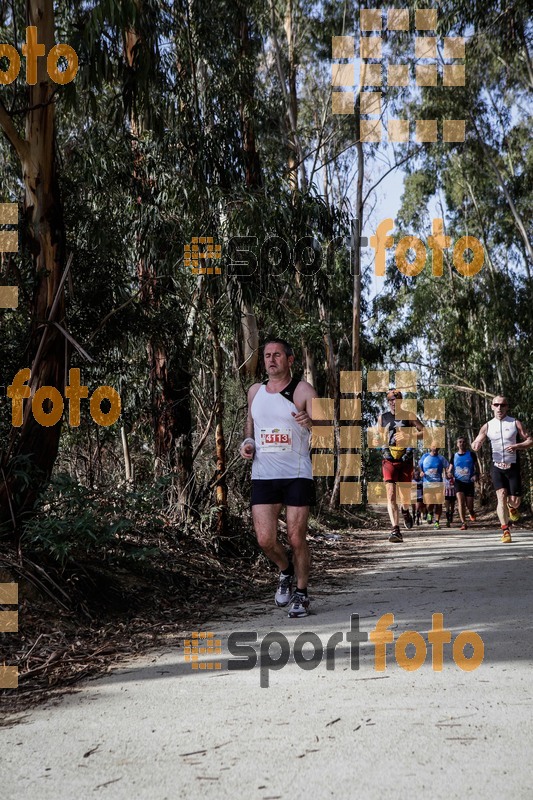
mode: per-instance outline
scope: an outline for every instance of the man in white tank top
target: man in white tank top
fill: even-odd
[[[310,554],[306,539],[309,508],[315,501],[309,445],[309,438],[312,425],[312,399],[318,395],[310,383],[292,378],[291,373],[294,357],[291,345],[282,339],[270,338],[264,346],[264,359],[268,380],[252,385],[248,392],[248,414],[245,429],[245,438],[240,447],[240,453],[243,458],[252,460],[252,515],[258,543],[264,552],[280,569],[279,585],[275,595],[276,605],[285,607],[291,603],[288,617],[307,616],[309,605],[307,586],[310,563]],[[277,537],[277,524],[282,505],[286,505],[287,534],[293,552],[294,566]],[[293,595],[292,589],[295,572],[297,577],[297,586]]]
[[[492,402],[494,418],[482,426],[478,435],[472,444],[474,452],[480,449],[482,444],[487,437],[490,441],[492,450],[491,478],[498,497],[497,511],[502,531],[501,542],[512,543],[509,522],[517,522],[520,518],[519,507],[522,495],[519,459],[517,451],[531,447],[533,443],[533,437],[528,434],[520,421],[508,415],[508,400],[502,396],[496,396]]]

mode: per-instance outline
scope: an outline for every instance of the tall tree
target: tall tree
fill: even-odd
[[[69,347],[56,323],[64,321],[64,301],[61,280],[65,266],[65,236],[62,198],[59,186],[59,171],[56,150],[55,94],[58,88],[48,73],[46,57],[37,59],[36,80],[21,93],[26,100],[24,113],[15,116],[0,99],[0,127],[18,157],[24,186],[23,214],[28,249],[31,254],[36,286],[30,309],[31,320],[29,344],[24,365],[31,368],[30,386],[32,395],[42,386],[52,386],[63,395],[69,359]],[[26,489],[22,488],[10,472],[10,465],[17,456],[29,456],[40,480],[50,475],[58,452],[61,422],[43,428],[31,412],[31,402],[27,400],[22,427],[13,431],[4,466],[8,479],[0,484],[0,519],[10,519],[13,512],[19,514],[32,508],[38,483]],[[52,0],[26,0],[27,25],[36,27],[40,45],[44,45],[46,56],[55,44],[54,8]],[[19,121],[20,117],[24,122],[25,131]]]

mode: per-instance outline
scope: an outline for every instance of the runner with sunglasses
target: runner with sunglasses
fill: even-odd
[[[521,422],[508,414],[508,400],[502,396],[497,396],[492,400],[493,419],[484,424],[471,446],[474,451],[479,450],[487,437],[491,441],[492,453],[491,477],[498,498],[497,511],[502,531],[501,542],[512,543],[509,522],[517,522],[520,518],[519,508],[522,494],[519,458],[517,451],[526,449],[533,446],[533,437],[527,433]]]
[[[396,483],[412,483],[414,468],[414,448],[409,446],[405,428],[417,427],[417,438],[423,437],[424,427],[418,418],[411,420],[397,419],[401,412],[401,403],[396,404],[403,396],[400,390],[390,390],[387,394],[389,410],[381,414],[378,418],[378,427],[387,429],[385,433],[387,445],[382,448],[383,459],[382,464],[382,471],[387,493],[387,506],[392,529],[388,538],[389,542],[403,542],[403,537],[399,525],[399,515],[396,497]],[[413,528],[413,518],[409,510],[409,504],[401,506],[405,527],[409,529]]]

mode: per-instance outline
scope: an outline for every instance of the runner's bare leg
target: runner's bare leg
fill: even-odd
[[[387,507],[392,527],[399,526],[399,513],[398,506],[396,502],[396,484],[389,482],[386,483],[387,501]]]
[[[465,508],[468,504],[467,502],[469,498],[465,498],[465,494],[462,492],[458,492],[457,495],[459,516],[462,524],[466,524],[466,517]],[[466,499],[466,504],[464,503]]]
[[[509,514],[507,506],[507,489],[501,488],[496,490],[497,497],[498,501],[497,508],[497,512],[500,523],[503,526],[507,526],[509,522]]]
[[[510,506],[514,509],[518,509],[521,503],[521,497],[513,495],[508,496],[508,502]]]
[[[284,548],[278,540],[277,535],[277,530],[278,518],[281,510],[282,504],[258,504],[252,506],[252,516],[257,539],[259,545],[267,557],[277,565],[281,572],[288,568],[289,562],[287,554]]]
[[[288,538],[292,549],[293,555],[293,560],[299,588],[306,588],[310,569],[310,553],[306,538],[309,510],[309,506],[286,506],[287,532]]]

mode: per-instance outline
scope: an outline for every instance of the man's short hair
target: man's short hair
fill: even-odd
[[[388,391],[386,396],[387,400],[396,399],[402,399],[403,396],[401,391],[399,390],[393,389],[389,391]]]
[[[294,356],[294,351],[291,345],[286,340],[276,337],[272,336],[267,338],[263,345],[263,352],[268,344],[273,343],[282,345],[283,348],[287,357]]]

